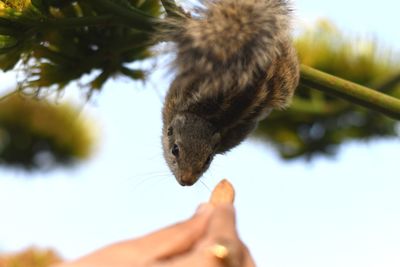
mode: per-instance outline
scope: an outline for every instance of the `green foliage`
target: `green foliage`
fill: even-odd
[[[66,104],[53,104],[44,100],[40,101],[15,94],[0,101],[0,164],[21,166],[27,169],[48,169],[61,164],[70,164],[79,159],[84,159],[90,156],[94,142],[94,139],[88,126],[88,121],[84,121],[79,115],[77,110]]]
[[[378,137],[392,137],[397,136],[395,121],[377,113],[361,108],[340,99],[328,96],[319,91],[300,87],[297,91],[291,107],[285,111],[275,111],[264,121],[260,123],[256,136],[262,140],[270,142],[279,152],[282,157],[287,159],[292,158],[305,157],[309,159],[318,154],[334,155],[339,145],[350,140],[366,140]],[[380,50],[376,42],[359,38],[350,38],[340,33],[333,25],[326,21],[320,21],[315,29],[307,30],[296,39],[295,44],[299,55],[300,61],[304,64],[339,77],[373,88],[384,88],[387,80],[391,80],[393,76],[400,75],[400,64],[392,60],[394,56],[389,52]],[[385,88],[385,92],[395,96],[400,96],[400,86]]]
[[[55,87],[61,91],[68,83],[96,70],[98,74],[89,84],[90,92],[100,89],[106,80],[115,75],[124,75],[134,79],[144,79],[147,72],[143,69],[131,69],[128,64],[141,61],[154,55],[150,51],[151,39],[151,34],[146,28],[152,18],[160,16],[160,6],[159,1],[151,0],[120,0],[116,1],[104,0],[93,1],[83,0],[79,1],[65,0],[46,0],[16,1],[12,4],[3,0],[0,9],[0,67],[4,72],[14,68],[21,61],[25,78],[20,89],[37,89]],[[129,13],[132,27],[126,26],[129,22],[125,13]]]

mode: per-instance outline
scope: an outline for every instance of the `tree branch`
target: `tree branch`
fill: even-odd
[[[305,65],[301,65],[301,72],[300,85],[319,90],[326,93],[339,97],[373,110],[378,111],[394,119],[400,120],[400,100],[372,89],[360,85],[314,69]]]

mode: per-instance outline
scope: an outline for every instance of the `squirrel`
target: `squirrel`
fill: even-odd
[[[166,95],[162,113],[163,122],[162,141],[164,157],[171,171],[182,186],[192,186],[209,167],[215,155],[224,153],[241,143],[256,127],[259,121],[263,119],[274,109],[283,109],[288,107],[299,81],[299,65],[296,53],[292,44],[291,31],[291,8],[288,0],[202,0],[202,6],[196,8],[194,16],[166,20],[170,25],[167,37],[175,44],[176,54],[173,64],[176,74]]]

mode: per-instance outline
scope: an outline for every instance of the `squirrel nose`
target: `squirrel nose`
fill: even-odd
[[[192,173],[188,173],[186,174],[182,174],[178,180],[179,183],[183,186],[189,186],[193,185],[196,181],[197,180],[193,174]]]

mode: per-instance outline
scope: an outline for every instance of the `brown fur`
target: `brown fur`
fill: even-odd
[[[176,58],[174,63],[176,76],[166,97],[163,112],[163,141],[164,155],[169,166],[181,184],[192,185],[208,167],[203,163],[208,156],[227,151],[240,143],[272,109],[282,109],[288,106],[299,81],[299,69],[296,54],[292,46],[290,35],[290,7],[286,0],[204,0],[204,6],[196,11],[193,17],[182,20],[169,20],[171,30],[163,32],[176,44]],[[185,130],[177,129],[178,135],[168,136],[167,131],[177,116],[184,116],[186,125]],[[181,146],[183,156],[178,159],[171,157],[171,147],[179,141],[186,140]],[[213,134],[219,135],[217,144],[210,144]],[[201,166],[193,171],[190,166]]]

